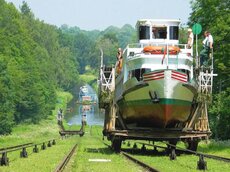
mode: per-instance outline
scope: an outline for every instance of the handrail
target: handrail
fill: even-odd
[[[37,153],[38,151],[37,145],[38,147],[38,145],[42,145],[41,148],[42,150],[46,149],[46,147],[45,143],[48,142],[47,147],[51,147],[51,146],[56,144],[56,139],[53,139],[39,143],[35,143],[20,145],[13,146],[10,148],[13,148],[8,150],[3,148],[2,147],[2,151],[0,151],[0,154],[2,154],[2,158],[0,158],[1,162],[0,160],[0,166],[7,165],[9,165],[9,159],[7,157],[7,153],[16,151],[21,150],[23,150],[20,153],[20,157],[23,158],[28,157],[28,155],[26,149],[26,148],[33,147],[34,145],[33,152]]]
[[[27,148],[32,147],[36,145],[41,145],[47,142],[49,143],[50,142],[55,140],[57,139],[53,139],[39,143],[36,143],[23,146],[15,148],[16,149],[5,150],[1,150],[0,153],[1,154],[5,152],[9,153],[7,152],[13,152],[19,150],[21,150],[23,148]]]
[[[2,151],[6,151],[7,150],[16,148],[21,147],[28,145],[34,144],[31,142],[30,143],[22,144],[14,146],[7,147],[3,148],[0,148],[0,153]]]

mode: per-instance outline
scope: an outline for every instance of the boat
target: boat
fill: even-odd
[[[192,111],[193,100],[197,94],[198,89],[193,70],[193,50],[188,48],[186,44],[179,44],[179,28],[180,20],[175,20],[167,19],[163,20],[151,19],[142,19],[137,21],[136,25],[138,37],[138,43],[134,44],[130,44],[124,49],[123,56],[122,69],[120,73],[116,75],[115,81],[114,98],[114,102],[117,106],[117,111],[126,128],[130,129],[141,128],[175,128],[178,126],[183,126],[188,119]],[[154,36],[156,33],[158,36]]]
[[[121,150],[122,141],[132,140],[166,141],[175,146],[179,140],[186,143],[188,149],[196,151],[199,141],[203,139],[207,139],[212,134],[209,127],[207,105],[212,94],[213,76],[218,76],[213,73],[213,57],[211,57],[212,63],[208,68],[203,68],[199,63],[198,53],[196,51],[196,57],[193,56],[193,49],[186,45],[179,43],[179,30],[180,20],[174,19],[166,19],[162,20],[154,19],[142,19],[137,21],[136,27],[137,31],[138,42],[134,44],[128,44],[124,51],[120,62],[115,64],[123,64],[114,66],[105,66],[103,63],[103,52],[101,49],[101,63],[99,77],[99,91],[99,108],[105,109],[105,115],[103,133],[112,144],[112,148],[117,152]],[[176,154],[171,146],[171,155]]]
[[[88,95],[88,88],[85,84],[84,86],[80,87],[79,96],[84,96]]]

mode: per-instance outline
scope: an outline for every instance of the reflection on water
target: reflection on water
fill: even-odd
[[[70,107],[68,108],[72,110],[67,111],[65,115],[64,116],[65,119],[70,126],[73,125],[81,125],[82,117],[86,118],[87,125],[99,125],[103,126],[104,124],[104,112],[99,110],[97,102],[96,104],[87,105],[77,104],[76,101],[73,101],[70,106]],[[88,94],[92,96],[95,95],[94,97],[96,97],[93,99],[97,101],[97,97],[95,92],[89,85],[85,85],[88,87]],[[78,100],[79,102],[79,98],[78,96]]]
[[[76,105],[77,106],[73,107],[73,111],[65,114],[65,119],[70,126],[73,125],[79,125],[81,124],[82,116],[86,117],[87,125],[103,125],[104,123],[104,113],[99,110],[98,105],[99,104],[85,105],[76,104]]]

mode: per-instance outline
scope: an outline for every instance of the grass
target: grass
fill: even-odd
[[[11,152],[13,153],[8,153],[8,157],[10,161],[8,166],[1,166],[0,168],[0,172],[31,172],[29,171],[38,172],[46,172],[53,171],[56,167],[57,165],[69,151],[71,148],[76,142],[76,137],[74,137],[64,140],[60,140],[60,139],[56,141],[57,143],[51,147],[49,149],[47,146],[46,150],[40,150],[39,153],[33,153],[32,151],[32,147],[27,149],[28,153],[28,158],[19,158],[19,151]]]
[[[98,76],[91,74],[84,74],[80,75],[80,80],[84,81],[85,83],[89,83],[98,78],[96,77]]]
[[[33,147],[27,148],[28,154],[28,158],[20,158],[20,150],[14,152],[10,152],[6,155],[9,159],[9,166],[0,166],[0,172],[28,172],[32,171],[34,172],[39,171],[37,172],[53,171],[58,163],[62,160],[64,156],[76,142],[76,138],[72,137],[65,140],[61,140],[59,134],[59,128],[57,124],[56,117],[57,109],[61,108],[65,109],[67,103],[71,98],[71,94],[63,92],[58,92],[58,100],[55,109],[48,119],[42,121],[38,124],[26,124],[26,123],[18,125],[13,128],[13,132],[7,136],[0,136],[1,147],[13,146],[15,145],[29,143],[27,142],[39,143],[46,142],[47,145],[49,139],[56,139],[57,144],[45,150],[41,150],[38,154],[32,152]]]
[[[71,160],[71,162],[65,170],[65,172],[73,171],[86,172],[92,172],[90,171],[99,172],[121,172],[125,171],[130,172],[134,172],[141,171],[141,169],[135,165],[118,154],[113,153],[107,146],[102,143],[102,133],[101,135],[102,127],[100,126],[93,126],[93,128],[92,129],[88,127],[86,129],[86,135],[78,139],[79,146],[77,151],[77,155]],[[102,159],[109,160],[112,162],[90,162],[89,159]]]
[[[176,160],[173,160],[175,161],[170,160],[168,156],[163,156],[149,155],[151,156],[143,155],[139,155],[135,154],[134,157],[135,157],[154,167],[160,171],[169,172],[169,171],[188,172],[199,171],[195,168],[197,168],[197,162],[199,159],[197,156],[193,155],[185,155],[177,156]],[[207,145],[205,142],[201,142],[198,149],[199,152],[204,152],[208,154],[213,154],[221,156],[230,157],[230,152],[229,142],[224,142],[224,143],[211,141]],[[205,160],[207,164],[208,171],[220,171],[224,172],[228,172],[230,168],[230,164],[228,163],[205,158]],[[182,142],[177,145],[182,148],[184,147],[184,142],[183,144]],[[156,145],[166,146],[160,143],[156,143]],[[145,146],[148,147],[146,148],[152,150],[153,148],[149,146]],[[139,149],[143,145],[139,144],[138,144]],[[131,144],[134,144],[134,141],[131,141]],[[158,149],[158,151],[162,151],[162,149]]]
[[[0,167],[0,172],[27,172],[31,171],[35,172],[39,171],[46,172],[53,171],[57,165],[76,143],[79,145],[76,152],[71,159],[68,165],[65,169],[65,172],[77,171],[82,172],[100,171],[101,172],[135,172],[144,171],[142,169],[118,154],[116,154],[103,144],[102,139],[102,126],[86,126],[84,137],[72,136],[64,140],[60,139],[57,140],[57,144],[45,150],[42,150],[38,153],[32,153],[32,148],[28,149],[29,158],[19,158],[19,151],[13,152],[8,154],[10,161],[10,165],[6,167]],[[198,157],[191,155],[185,155],[177,156],[177,160],[171,161],[168,156],[142,155],[135,154],[134,156],[161,171],[167,172],[168,171],[187,171],[189,172],[196,171]],[[55,120],[41,122],[40,127],[34,125],[18,126],[19,128],[15,129],[15,133],[8,139],[15,143],[17,137],[17,143],[26,143],[20,140],[33,141],[37,141],[49,139],[52,137],[58,136],[58,128]],[[206,154],[211,152],[215,154],[219,153],[222,157],[224,153],[229,158],[229,142],[215,142],[211,141],[209,144],[201,143],[198,151],[206,150]],[[208,171],[220,171],[225,172],[229,171],[230,167],[229,163],[222,162],[205,158],[207,162]],[[111,160],[111,162],[90,162],[89,159],[102,159]],[[123,144],[122,147],[127,147],[129,146]],[[182,142],[178,146],[183,147]],[[150,146],[146,149],[153,149]],[[33,128],[35,132],[30,132]],[[130,141],[132,145],[135,141]],[[79,129],[81,126],[75,126]],[[138,145],[139,149],[141,146],[139,143]],[[104,142],[111,143],[105,140]],[[13,137],[15,140],[12,140]]]
[[[80,75],[80,80],[84,83],[90,83],[90,84],[95,91],[97,91],[98,90],[97,85],[97,81],[96,83],[98,76],[97,72],[96,74],[94,73],[88,73]]]

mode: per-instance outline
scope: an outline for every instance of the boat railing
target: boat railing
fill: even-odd
[[[167,47],[172,46],[179,47],[180,49],[180,53],[185,54],[190,54],[192,57],[193,53],[193,48],[188,48],[187,44],[183,44],[167,43],[155,43],[149,42],[151,43],[138,43],[128,44],[125,50],[128,49],[133,49],[131,48],[137,49],[141,49],[139,50],[143,51],[143,48],[147,46],[158,46]]]

